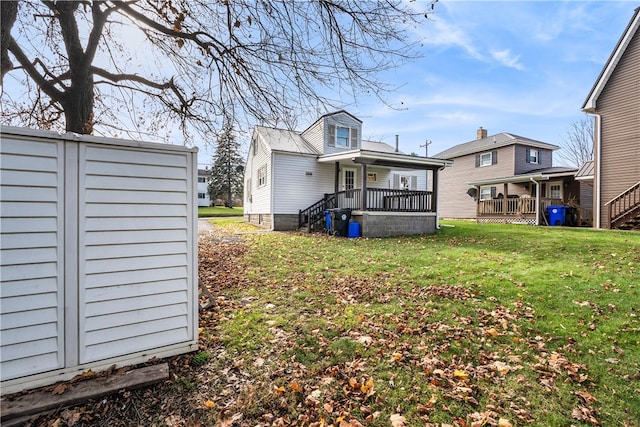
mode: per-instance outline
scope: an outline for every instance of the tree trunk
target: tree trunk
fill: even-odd
[[[93,118],[94,95],[93,75],[86,70],[83,77],[76,72],[72,72],[72,83],[66,95],[63,104],[65,114],[66,126],[66,131],[82,134],[91,134],[93,130],[94,116]]]
[[[0,37],[1,50],[0,55],[1,58],[0,71],[3,80],[4,75],[14,67],[9,57],[8,49],[10,33],[17,16],[18,3],[14,1],[7,1],[2,3],[0,10],[1,14]]]

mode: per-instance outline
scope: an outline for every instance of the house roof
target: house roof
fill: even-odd
[[[352,114],[345,110],[340,110],[333,112],[327,113],[321,116],[317,119],[308,127],[301,133],[303,134],[317,123],[327,117],[336,115],[341,114],[345,114],[362,124],[362,120],[361,120]]]
[[[597,101],[618,63],[622,57],[630,42],[640,26],[640,7],[635,9],[634,14],[618,42],[615,48],[612,52],[583,105],[582,110],[586,112],[595,112],[597,107]]]
[[[261,126],[256,126],[255,130],[261,137],[266,146],[273,151],[278,151],[305,154],[319,155],[320,153],[306,141],[304,137],[295,131],[265,127]]]
[[[530,171],[526,173],[507,177],[495,178],[472,182],[468,182],[465,184],[472,186],[478,186],[509,183],[519,183],[533,181],[545,181],[550,179],[570,176],[574,176],[577,170],[576,168],[566,167],[550,167]]]
[[[590,180],[594,179],[594,161],[592,160],[584,163],[578,170],[575,175],[575,179],[578,180]]]
[[[384,152],[389,153],[404,154],[401,152],[396,152],[394,147],[390,145],[383,142],[372,141],[368,140],[362,140],[362,149],[372,151]]]
[[[484,138],[478,139],[452,147],[433,156],[437,158],[449,159],[491,150],[506,146],[519,144],[533,147],[554,150],[561,148],[558,146],[508,133],[499,133],[499,134],[488,136]]]
[[[416,156],[393,152],[384,152],[363,149],[359,150],[352,150],[319,156],[318,162],[322,163],[340,161],[352,161],[353,163],[400,168],[429,169],[438,169],[447,166],[451,166],[454,162],[447,160]]]

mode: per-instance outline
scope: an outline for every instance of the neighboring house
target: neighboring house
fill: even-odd
[[[630,221],[640,222],[640,29],[640,9],[638,7],[582,106],[582,110],[595,117],[593,177],[594,199],[593,203],[594,215],[594,224],[596,228],[627,228]]]
[[[301,132],[257,126],[253,133],[246,163],[244,192],[245,220],[275,230],[290,230],[305,227],[310,231],[324,228],[324,211],[331,208],[352,208],[352,221],[358,222],[363,236],[385,236],[405,234],[432,233],[436,231],[437,221],[438,191],[426,191],[427,172],[432,174],[436,189],[440,170],[452,163],[444,160],[407,155],[384,143],[362,140],[362,121],[345,111],[338,111],[321,117],[308,128]]]
[[[531,224],[543,224],[546,207],[556,204],[580,203],[580,184],[574,181],[575,168],[553,167],[552,156],[558,146],[507,133],[487,136],[487,130],[480,127],[475,140],[455,146],[436,155],[434,157],[453,160],[453,166],[441,172],[440,191],[448,196],[441,201],[439,213],[441,217],[454,218],[476,219],[480,222],[525,222]]]
[[[198,197],[198,207],[206,207],[210,206],[210,197],[208,189],[210,181],[210,172],[207,167],[207,169],[198,169],[198,181],[197,185]]]

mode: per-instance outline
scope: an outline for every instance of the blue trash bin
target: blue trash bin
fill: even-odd
[[[566,206],[548,206],[547,210],[549,214],[549,226],[560,226],[565,225],[566,211]]]
[[[348,234],[347,237],[350,238],[355,238],[360,237],[360,223],[356,222],[349,222],[348,230]]]
[[[331,225],[332,227],[331,220],[331,216],[329,211],[327,210],[324,211],[326,226],[326,231],[329,232],[331,231]]]

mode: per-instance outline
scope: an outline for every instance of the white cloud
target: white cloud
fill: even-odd
[[[491,53],[492,57],[500,63],[505,66],[516,69],[521,71],[524,70],[524,66],[519,62],[520,58],[520,55],[513,55],[509,49],[505,49],[503,50],[492,50]]]

